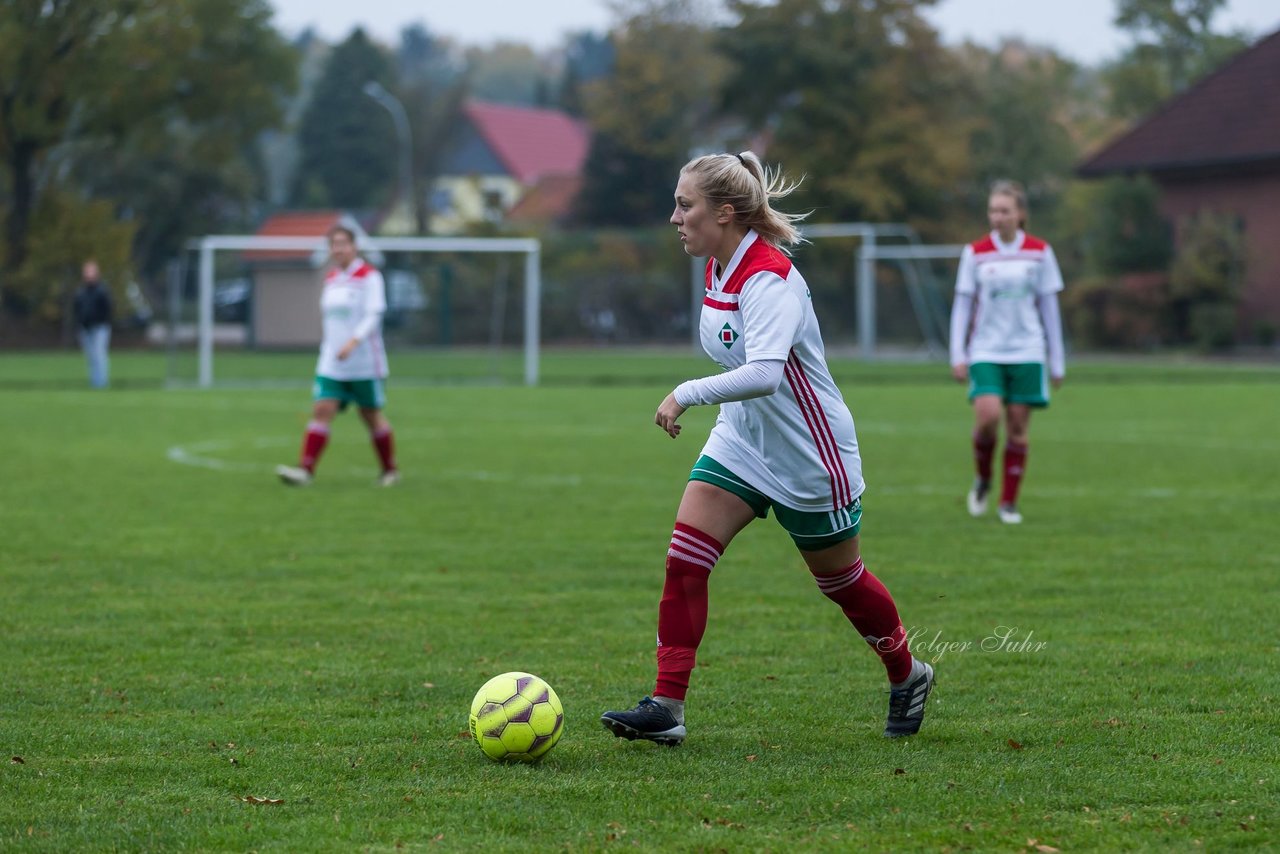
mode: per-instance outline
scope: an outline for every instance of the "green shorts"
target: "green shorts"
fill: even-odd
[[[984,362],[969,364],[970,381],[968,396],[969,401],[980,395],[997,395],[1005,403],[1023,404],[1036,408],[1046,408],[1049,404],[1049,386],[1047,372],[1043,363],[1004,364]]]
[[[385,393],[382,379],[350,380],[339,380],[317,375],[313,385],[313,400],[318,401],[322,399],[337,399],[344,407],[352,402],[362,409],[381,410],[385,405]]]
[[[777,520],[790,535],[800,549],[810,551],[825,549],[855,537],[859,534],[861,515],[860,497],[839,511],[808,512],[796,510],[774,501],[754,488],[709,456],[702,455],[696,462],[688,479],[709,483],[732,493],[743,499],[759,518],[766,518],[770,508],[774,509]]]

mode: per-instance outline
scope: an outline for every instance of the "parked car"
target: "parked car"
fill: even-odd
[[[252,282],[248,277],[222,280],[215,282],[213,300],[215,322],[238,323],[248,322],[249,308],[252,291]]]

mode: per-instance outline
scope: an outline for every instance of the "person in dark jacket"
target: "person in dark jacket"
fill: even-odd
[[[73,309],[79,341],[87,361],[90,386],[94,388],[104,388],[108,385],[109,375],[108,352],[111,332],[112,304],[109,291],[101,279],[99,267],[95,259],[87,259],[82,266],[82,284],[75,296]]]

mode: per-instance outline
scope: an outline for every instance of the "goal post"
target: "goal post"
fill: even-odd
[[[930,351],[944,350],[948,345],[949,329],[948,316],[945,311],[938,311],[936,302],[930,301],[924,277],[930,274],[921,262],[959,259],[964,249],[963,245],[934,244],[901,244],[889,245],[865,242],[859,247],[857,283],[860,325],[860,350],[864,358],[874,358],[876,353],[876,266],[881,260],[898,262],[914,311]]]
[[[524,289],[523,298],[523,379],[525,385],[536,386],[539,380],[541,283],[541,242],[532,238],[398,237],[369,237],[360,239],[359,248],[362,252],[433,253],[467,253],[523,256]],[[310,253],[312,266],[320,267],[327,256],[327,241],[323,238],[246,235],[209,235],[189,242],[188,249],[197,253],[197,305],[196,330],[197,386],[209,389],[214,383],[215,303],[215,253],[221,251]]]

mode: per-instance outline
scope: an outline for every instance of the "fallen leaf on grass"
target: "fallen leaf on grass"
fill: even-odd
[[[1023,750],[1023,744],[1013,739],[1008,739],[1007,743],[1009,747],[1015,750]]]
[[[25,760],[20,756],[11,756],[11,763],[16,764],[25,764]]]
[[[244,802],[256,805],[279,805],[284,803],[283,799],[264,798],[250,795],[240,799]]]
[[[756,754],[750,754],[745,757],[747,762],[754,762],[758,758]]]
[[[906,773],[905,769],[901,768],[895,768],[893,773],[896,775],[905,775]]]

